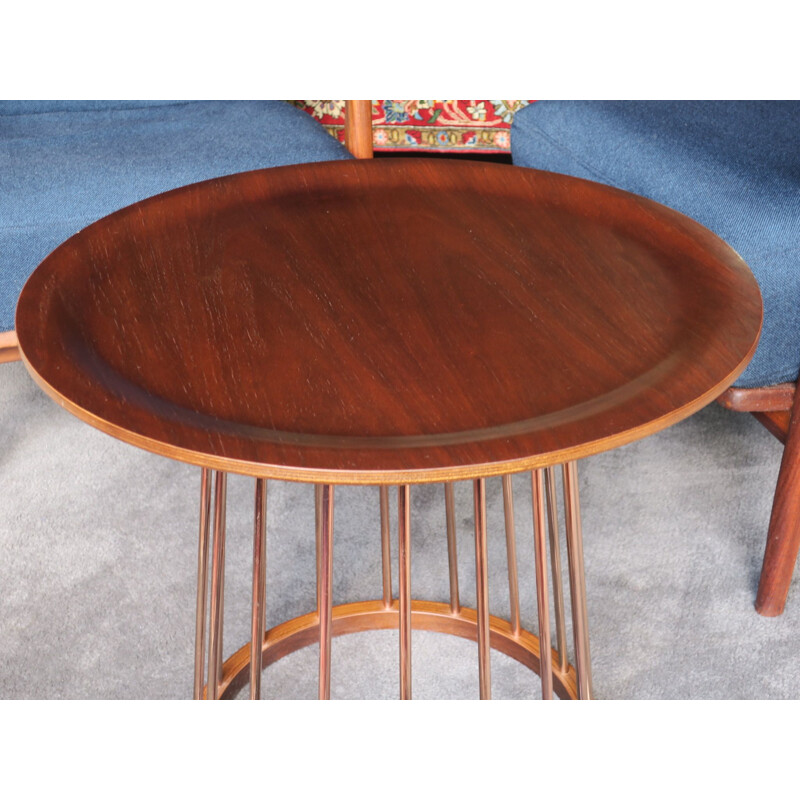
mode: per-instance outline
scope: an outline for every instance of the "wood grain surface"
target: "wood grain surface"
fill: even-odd
[[[500,164],[405,159],[311,164],[256,171],[189,186],[135,204],[91,225],[59,247],[39,266],[22,291],[15,323],[23,359],[43,389],[81,419],[127,442],[189,463],[265,477],[332,483],[403,483],[461,479],[514,472],[574,459],[632,441],[682,419],[718,396],[738,376],[755,350],[762,314],[759,289],[747,266],[731,248],[697,223],[654,202],[592,182]]]

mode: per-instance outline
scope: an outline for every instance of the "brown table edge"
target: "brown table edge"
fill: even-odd
[[[628,444],[663,430],[687,418],[718,398],[744,370],[755,352],[758,341],[757,336],[748,353],[732,372],[693,401],[647,423],[576,446],[511,461],[427,469],[395,470],[328,470],[257,463],[206,454],[162,442],[112,424],[81,407],[62,395],[37,372],[26,358],[23,347],[19,346],[21,360],[37,385],[59,405],[87,424],[117,439],[152,453],[195,466],[253,477],[304,483],[346,485],[392,485],[438,483],[502,476],[574,461]]]

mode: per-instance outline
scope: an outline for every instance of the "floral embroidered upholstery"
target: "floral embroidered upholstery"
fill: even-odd
[[[445,151],[477,151],[487,153],[507,153],[510,149],[510,127],[514,114],[532,101],[524,100],[373,100],[372,105],[373,141],[376,151],[411,151],[419,149]],[[293,102],[317,119],[333,135],[343,142],[344,136],[344,100],[298,100]]]

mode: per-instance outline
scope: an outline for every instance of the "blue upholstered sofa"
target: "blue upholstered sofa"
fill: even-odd
[[[713,102],[657,101],[539,101],[516,113],[510,137],[514,164],[563,173],[604,183],[648,197],[693,217],[722,237],[739,252],[752,269],[760,285],[764,303],[764,323],[758,350],[734,389],[728,391],[719,402],[732,409],[752,412],[785,444],[756,606],[762,614],[775,615],[783,610],[800,542],[800,400],[795,402],[795,387],[800,369],[800,102],[754,101]]]
[[[0,361],[17,358],[16,338],[13,332],[16,300],[28,275],[53,248],[92,221],[148,196],[194,182],[236,172],[295,163],[350,158],[349,152],[306,113],[284,101],[228,101],[212,102],[146,101],[0,101]]]

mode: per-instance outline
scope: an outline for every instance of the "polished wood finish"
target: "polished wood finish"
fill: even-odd
[[[753,276],[735,252],[696,222],[648,200],[591,182],[504,165],[449,160],[386,159],[299,165],[240,174],[186,187],[143,201],[89,226],[51,253],[26,284],[19,302],[17,331],[25,363],[39,384],[62,405],[92,425],[140,447],[201,466],[266,477],[327,483],[397,484],[485,477],[559,463],[615,447],[665,428],[711,401],[737,377],[754,351],[761,320],[761,299]]]
[[[19,360],[21,356],[18,346],[17,332],[13,331],[0,332],[0,363],[4,363]]]
[[[477,642],[477,614],[474,609],[462,607],[458,614],[453,614],[448,603],[413,600],[411,606],[412,629],[450,634]],[[399,602],[394,600],[390,608],[386,608],[382,599],[340,605],[333,608],[333,636],[370,630],[397,629],[399,621]],[[266,667],[287,655],[315,642],[319,628],[317,614],[313,612],[280,624],[266,632],[263,642],[263,666]],[[523,629],[518,636],[513,634],[508,621],[491,615],[489,625],[491,647],[513,658],[535,672],[540,672],[540,651],[538,637]],[[230,697],[244,686],[248,674],[250,650],[249,644],[242,647],[225,662],[220,683],[220,697]],[[571,665],[564,672],[556,666],[553,671],[554,692],[562,699],[577,699],[578,693],[575,669]]]
[[[787,411],[791,409],[794,401],[795,383],[783,383],[765,387],[753,388],[746,388],[732,387],[728,389],[717,398],[717,402],[725,408],[736,411],[759,412]]]
[[[373,158],[372,110],[370,100],[347,100],[345,104],[345,143],[351,154],[358,158]]]
[[[768,411],[766,412],[751,412],[753,416],[757,420],[784,445],[786,444],[791,418],[791,411]]]
[[[776,487],[755,606],[759,614],[766,616],[779,616],[784,610],[800,546],[800,446],[800,432],[793,421],[800,412],[795,383],[784,383],[766,387],[743,389],[732,386],[717,399],[723,407],[733,410],[750,412],[762,425],[785,446]]]
[[[796,402],[793,407],[774,498],[760,580],[756,600],[756,610],[763,616],[776,616],[783,613],[800,545],[800,402]]]

